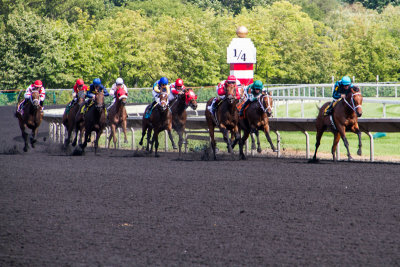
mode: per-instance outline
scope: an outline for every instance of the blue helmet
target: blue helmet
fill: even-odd
[[[351,80],[350,77],[346,76],[344,76],[341,81],[342,85],[350,85],[351,84]]]
[[[166,77],[162,77],[159,81],[158,84],[159,86],[163,85],[167,85],[168,83],[168,79]]]
[[[101,84],[101,80],[99,78],[95,78],[93,81],[93,85],[96,86],[102,85]]]

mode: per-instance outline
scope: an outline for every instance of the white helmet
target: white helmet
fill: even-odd
[[[124,83],[123,79],[121,78],[117,78],[116,80],[116,84],[119,85],[123,85]]]

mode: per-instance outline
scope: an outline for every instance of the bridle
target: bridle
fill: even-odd
[[[168,97],[166,93],[164,92],[159,95],[162,96],[166,95],[167,97],[165,99],[161,100],[161,97],[159,97],[160,99],[160,106],[163,111],[165,111],[168,107]],[[161,104],[165,104],[164,106]]]
[[[347,98],[343,98],[344,102],[355,112],[356,112],[356,109],[360,107],[361,109],[362,105],[359,105],[355,106],[354,99],[354,95],[361,95],[361,93],[359,92],[357,93],[352,93],[351,100],[351,104],[345,99]]]
[[[258,99],[259,104],[264,113],[268,113],[266,112],[272,113],[272,108],[273,108],[271,104],[271,101],[272,97],[270,95],[266,94],[267,95],[260,96]],[[265,98],[267,98],[267,107],[265,108],[263,103],[265,103]]]

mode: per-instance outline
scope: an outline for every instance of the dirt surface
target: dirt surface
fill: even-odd
[[[184,161],[177,161],[177,153],[162,153],[160,158],[150,157],[140,152],[101,150],[97,157],[89,147],[85,156],[70,156],[58,146],[42,139],[47,136],[48,126],[46,122],[40,127],[38,147],[22,153],[23,144],[16,118],[12,116],[13,108],[0,106],[0,266],[10,266],[204,266],[325,265],[399,266],[400,262],[400,164],[347,162],[333,163],[327,160],[314,165],[300,159],[250,158],[246,161],[233,160],[228,156],[220,156],[217,162],[202,160],[202,152],[186,155]]]

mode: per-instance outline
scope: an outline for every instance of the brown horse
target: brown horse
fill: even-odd
[[[183,142],[183,134],[185,130],[186,125],[187,115],[186,109],[190,106],[193,110],[197,110],[197,97],[192,89],[189,88],[178,95],[176,99],[172,100],[170,103],[170,108],[172,115],[172,128],[178,133],[179,137],[178,145],[179,147],[179,158],[181,158],[181,149]],[[168,135],[175,150],[176,147],[172,137],[171,131],[168,131]]]
[[[151,105],[147,106],[147,107],[143,116],[142,123],[142,136],[139,145],[143,145],[143,139],[147,130],[147,145],[146,150],[151,152],[152,154],[153,144],[155,141],[155,157],[159,157],[158,150],[159,143],[158,138],[159,133],[164,130],[171,131],[172,127],[172,115],[169,108],[168,103],[168,94],[164,92],[159,95],[160,103],[155,106],[150,116],[150,118],[146,119],[145,115],[147,111]],[[154,128],[153,136],[150,142],[151,133]],[[151,146],[149,151],[149,145]]]
[[[38,90],[33,91],[29,100],[25,104],[23,108],[21,113],[16,111],[15,116],[19,119],[19,124],[24,142],[24,149],[23,147],[24,152],[28,152],[28,133],[24,131],[26,127],[32,130],[30,141],[32,148],[34,148],[37,141],[36,137],[38,130],[43,118],[43,114],[42,109],[40,105],[40,97]],[[17,110],[19,106],[23,100],[17,104]]]
[[[63,115],[63,119],[62,120],[63,124],[67,129],[68,136],[66,138],[64,143],[64,147],[68,147],[69,144],[71,139],[71,135],[76,126],[75,123],[75,119],[76,115],[79,111],[80,105],[84,102],[85,98],[85,91],[79,91],[77,95],[78,101],[74,103],[72,107],[69,105],[67,106]],[[82,131],[81,134],[80,139],[82,139]],[[77,130],[76,133],[77,135]],[[76,142],[74,145],[75,146]]]
[[[209,130],[209,134],[211,139],[211,145],[213,150],[214,160],[216,160],[216,144],[214,134],[214,128],[218,126],[223,135],[224,140],[227,144],[229,154],[233,152],[232,147],[232,142],[229,136],[229,132],[235,136],[235,142],[239,142],[239,147],[240,159],[246,159],[246,158],[243,152],[243,145],[238,125],[239,119],[238,111],[236,107],[238,101],[236,98],[236,88],[235,84],[228,84],[226,89],[226,93],[225,98],[221,101],[216,113],[217,120],[219,124],[217,125],[215,120],[212,113],[206,108],[205,114]],[[207,103],[207,107],[211,105],[213,98],[211,98]]]
[[[349,89],[349,90],[345,97],[338,101],[333,108],[333,114],[330,116],[325,116],[324,111],[330,102],[325,103],[320,109],[316,122],[317,133],[316,138],[315,152],[312,161],[316,163],[317,159],[316,156],[317,152],[323,132],[329,128],[333,131],[334,137],[333,145],[331,151],[333,157],[333,161],[336,161],[335,152],[340,139],[341,137],[347,150],[348,161],[352,160],[349,149],[349,145],[345,135],[347,130],[356,133],[358,136],[359,142],[358,155],[362,154],[361,132],[358,126],[358,117],[361,117],[362,113],[362,102],[363,98],[359,88],[358,87],[354,87]]]
[[[127,116],[128,118],[127,112],[125,107],[127,100],[127,96],[125,90],[121,87],[116,93],[116,97],[115,102],[112,106],[108,108],[108,113],[107,117],[110,125],[111,127],[111,133],[109,137],[108,148],[110,145],[111,139],[113,139],[114,147],[115,149],[117,140],[116,135],[116,130],[119,125],[122,127],[124,135],[124,142],[128,144],[127,133]]]
[[[272,142],[269,132],[269,117],[272,116],[273,101],[270,93],[264,95],[260,95],[257,101],[251,102],[245,112],[245,117],[239,120],[239,128],[245,132],[242,138],[242,143],[246,142],[247,138],[251,133],[255,133],[257,140],[257,152],[261,154],[261,149],[259,137],[259,130],[263,131],[273,151],[276,152],[275,146]],[[252,150],[254,147],[254,140],[252,136]]]
[[[106,126],[107,121],[106,116],[106,111],[104,101],[104,92],[100,90],[95,97],[94,104],[90,106],[84,116],[84,120],[85,134],[84,143],[80,145],[83,152],[87,145],[87,143],[92,132],[92,131],[96,131],[96,138],[94,146],[95,150],[95,153],[97,153],[98,145],[99,140],[103,130]]]

